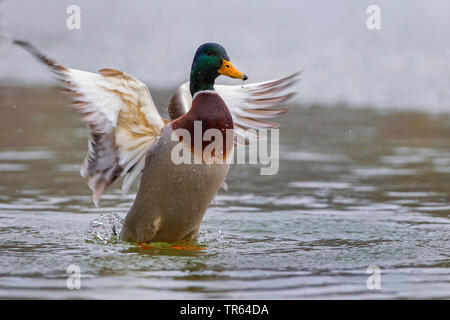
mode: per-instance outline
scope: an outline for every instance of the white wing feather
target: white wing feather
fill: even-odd
[[[294,96],[296,92],[292,91],[292,87],[299,79],[300,71],[287,77],[263,82],[241,85],[215,85],[214,88],[226,103],[232,115],[235,126],[235,132],[237,137],[237,141],[241,143],[247,143],[249,139],[258,137],[247,129],[264,129],[277,127],[278,123],[270,122],[262,119],[277,117],[287,112],[287,108],[276,108],[276,107]],[[192,100],[189,89],[189,81],[179,87],[176,94],[178,99],[172,98],[172,101],[176,101],[184,107],[184,112],[186,112],[191,108]]]
[[[98,74],[67,68],[46,57],[30,44],[20,41],[15,41],[16,44],[21,46],[46,65],[66,87],[68,92],[75,100],[73,105],[82,115],[82,119],[87,123],[90,133],[88,153],[81,169],[81,175],[88,178],[88,184],[93,192],[94,203],[98,206],[101,195],[106,187],[114,181],[120,175],[125,176],[122,188],[124,192],[128,191],[133,182],[144,168],[146,151],[158,138],[162,129],[165,125],[156,108],[148,89],[143,83],[131,76],[113,69],[101,69]]]

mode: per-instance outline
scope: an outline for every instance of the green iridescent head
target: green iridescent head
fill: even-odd
[[[197,92],[203,90],[214,90],[214,83],[216,78],[221,75],[225,75],[232,78],[236,78],[244,80],[248,80],[248,77],[236,69],[231,65],[229,57],[225,49],[221,45],[214,43],[205,43],[198,48],[194,57],[191,69],[190,78],[190,89],[192,97]]]

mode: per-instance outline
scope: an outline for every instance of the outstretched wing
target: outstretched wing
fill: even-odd
[[[158,138],[165,124],[158,113],[148,89],[143,83],[131,76],[113,69],[101,69],[98,74],[67,68],[48,58],[31,45],[22,41],[15,41],[16,44],[22,47],[47,66],[65,86],[67,91],[74,99],[73,105],[81,114],[88,127],[90,135],[89,137],[88,152],[81,169],[81,175],[88,178],[88,184],[93,192],[93,199],[96,206],[98,206],[101,195],[106,187],[112,183],[118,176],[125,176],[122,188],[125,193],[144,168],[146,151]]]
[[[241,85],[215,85],[214,88],[220,95],[227,105],[232,115],[235,127],[235,132],[238,142],[243,143],[248,143],[248,138],[255,137],[248,129],[265,129],[277,127],[279,125],[274,122],[263,120],[279,116],[289,111],[285,108],[278,108],[278,106],[295,95],[291,88],[299,79],[300,71],[287,77],[263,82]],[[187,112],[191,106],[192,102],[192,98],[189,89],[189,81],[179,87],[171,100],[169,107],[169,113],[172,119],[177,118]]]

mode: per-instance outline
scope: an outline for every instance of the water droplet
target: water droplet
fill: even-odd
[[[123,219],[119,215],[115,214],[104,214],[92,221],[89,225],[88,230],[86,233],[86,240],[91,241],[97,243],[101,243],[105,244],[114,242],[120,239],[121,229],[122,231]]]

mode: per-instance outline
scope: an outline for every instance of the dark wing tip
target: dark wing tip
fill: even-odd
[[[32,55],[38,58],[44,56],[38,49],[28,42],[20,40],[15,40],[12,42],[16,45],[20,46]]]
[[[38,50],[35,46],[28,42],[21,40],[14,40],[13,43],[23,48],[38,60],[48,66],[50,69],[60,75],[62,71],[67,71],[67,68],[61,65],[60,65],[53,60],[44,55],[43,53]]]

